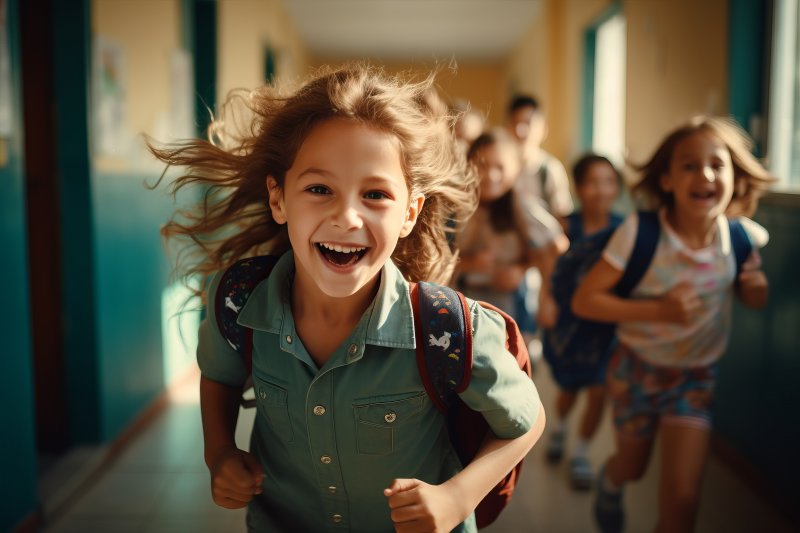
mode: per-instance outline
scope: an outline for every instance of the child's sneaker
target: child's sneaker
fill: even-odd
[[[594,474],[590,462],[586,457],[580,456],[574,456],[570,463],[570,478],[573,488],[580,490],[587,490],[591,488],[594,480]]]
[[[563,456],[565,440],[566,435],[564,431],[552,431],[547,444],[547,460],[552,463],[560,461]]]
[[[622,533],[624,522],[624,514],[622,506],[623,491],[611,492],[606,488],[605,477],[605,465],[598,474],[598,481],[596,484],[596,489],[594,505],[594,515],[599,528],[602,533]]]

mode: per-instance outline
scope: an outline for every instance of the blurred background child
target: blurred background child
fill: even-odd
[[[599,474],[594,510],[599,527],[605,533],[623,531],[622,487],[628,482],[638,480],[646,471],[656,433],[661,433],[661,464],[657,532],[688,532],[694,530],[702,479],[710,445],[711,401],[717,375],[717,363],[726,351],[731,322],[732,297],[735,292],[744,305],[758,310],[766,304],[768,285],[757,250],[768,242],[766,229],[741,215],[753,215],[760,193],[774,180],[751,153],[749,137],[736,125],[726,119],[699,117],[668,134],[647,163],[640,167],[642,178],[635,188],[656,206],[660,234],[649,268],[628,299],[618,297],[613,290],[630,260],[640,223],[639,213],[631,214],[614,233],[600,258],[578,288],[572,306],[575,314],[596,321],[616,322],[619,345],[608,365],[608,389],[613,402],[616,449]],[[749,253],[737,261],[742,239]],[[738,224],[729,222],[729,217],[740,217]]]
[[[560,225],[539,203],[529,204],[520,201],[514,185],[519,175],[520,161],[514,144],[488,133],[477,138],[468,151],[468,162],[475,166],[480,177],[480,200],[478,208],[457,239],[461,259],[456,269],[458,285],[468,297],[492,303],[515,317],[515,294],[528,267],[545,263],[545,257],[554,256],[566,247],[566,238]]]
[[[538,316],[539,325],[545,330],[544,353],[559,389],[556,404],[556,418],[548,441],[547,456],[550,462],[560,461],[564,453],[567,427],[567,419],[581,390],[586,390],[586,405],[581,417],[578,438],[574,445],[570,462],[570,481],[575,488],[586,489],[591,486],[594,476],[588,457],[588,446],[601,421],[605,399],[605,370],[608,357],[604,355],[593,361],[593,372],[574,372],[574,366],[561,363],[570,358],[571,353],[564,353],[555,358],[551,356],[547,337],[550,333],[549,328],[554,327],[561,311],[554,300],[550,285],[551,278],[543,279]],[[621,216],[611,211],[614,202],[618,196],[621,188],[621,177],[618,171],[606,157],[589,152],[581,157],[573,167],[573,177],[576,195],[581,208],[562,220],[571,247],[582,239],[606,228],[618,226],[622,220]]]

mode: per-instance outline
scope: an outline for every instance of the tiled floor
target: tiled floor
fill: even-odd
[[[51,520],[45,531],[52,533],[139,533],[184,532],[203,533],[244,531],[244,511],[232,511],[216,507],[210,499],[208,474],[202,458],[202,443],[196,378],[173,392],[170,407],[132,442],[97,480]],[[573,533],[595,531],[590,517],[591,493],[577,493],[567,486],[565,464],[554,466],[545,463],[543,441],[529,455],[515,497],[496,523],[484,531],[496,533],[521,532]],[[706,476],[697,531],[713,533],[762,532],[781,533],[795,530],[719,461],[712,458]],[[652,531],[656,513],[656,487],[658,464],[656,451],[649,472],[642,481],[629,487],[626,494],[629,533]],[[611,450],[611,432],[607,417],[590,454],[595,463],[599,463]],[[545,368],[535,378],[546,406],[552,405],[554,389]],[[252,410],[244,413],[245,428],[252,417]],[[241,447],[246,439],[243,433],[236,436]]]

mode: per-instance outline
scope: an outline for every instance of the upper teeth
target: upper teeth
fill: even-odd
[[[351,253],[358,252],[362,251],[366,249],[365,247],[350,247],[342,246],[338,244],[324,243],[319,243],[321,246],[334,251],[342,253]]]

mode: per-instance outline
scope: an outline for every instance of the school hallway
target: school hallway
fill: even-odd
[[[150,533],[183,532],[208,533],[245,531],[243,510],[232,511],[218,507],[211,502],[208,473],[204,463],[198,392],[198,375],[193,373],[172,388],[166,406],[120,449],[97,474],[85,480],[75,495],[64,502],[44,528],[46,533]],[[571,533],[596,531],[591,517],[592,491],[576,492],[567,484],[568,460],[552,466],[545,461],[547,428],[543,437],[528,457],[514,498],[495,524],[483,531],[492,533],[521,532]],[[701,533],[771,532],[780,533],[795,531],[788,522],[716,457],[712,455],[705,478],[697,531]],[[626,496],[628,533],[652,531],[656,514],[656,485],[659,460],[657,446],[650,469],[642,481],[629,487]],[[612,436],[608,409],[590,453],[594,466],[611,451]],[[555,389],[544,362],[538,362],[535,379],[546,409],[553,404]],[[246,428],[252,424],[253,410],[245,410],[241,414],[237,440],[241,447],[247,443]],[[47,486],[63,486],[66,480],[51,478]],[[83,457],[84,465],[92,462]],[[94,451],[95,457],[105,452]]]

